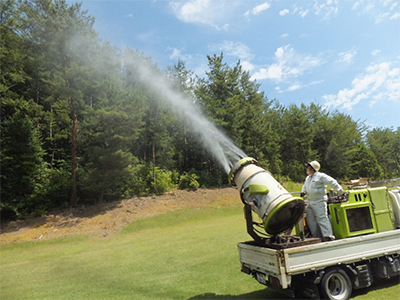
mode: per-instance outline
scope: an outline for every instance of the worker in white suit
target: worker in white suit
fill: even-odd
[[[312,161],[305,164],[307,175],[301,193],[302,198],[306,195],[308,196],[308,201],[306,211],[306,221],[307,225],[310,230],[313,237],[320,238],[324,241],[331,241],[335,239],[332,231],[332,227],[327,212],[327,201],[326,188],[329,184],[334,190],[340,194],[344,193],[342,188],[335,179],[324,173],[320,172],[319,173],[320,165],[317,161]]]

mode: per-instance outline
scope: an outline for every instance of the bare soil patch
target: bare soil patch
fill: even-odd
[[[137,197],[105,204],[92,206],[79,206],[73,209],[54,210],[47,215],[42,217],[9,222],[1,225],[0,244],[7,244],[19,241],[42,240],[73,234],[86,233],[97,233],[103,236],[107,236],[111,234],[122,226],[135,220],[152,216],[183,208],[196,209],[211,207],[221,207],[240,204],[240,197],[237,189],[230,187],[225,188],[211,189],[199,189],[196,191],[190,191],[176,190],[161,196]]]

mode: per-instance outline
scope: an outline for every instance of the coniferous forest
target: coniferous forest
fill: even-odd
[[[119,49],[100,38],[93,27],[95,19],[78,4],[69,5],[63,0],[3,0],[0,4],[1,32],[1,87],[1,215],[5,218],[19,218],[46,213],[50,208],[102,203],[129,197],[163,193],[173,188],[192,189],[221,186],[228,184],[228,175],[216,158],[206,147],[197,127],[191,126],[192,118],[164,99],[173,97],[163,92],[162,86],[169,82],[168,94],[172,91],[194,108],[247,155],[255,158],[280,181],[303,181],[305,176],[303,163],[310,160],[319,160],[324,172],[342,181],[366,176],[372,180],[400,177],[400,128],[369,128],[364,123],[338,111],[328,111],[317,103],[283,106],[275,99],[270,99],[242,68],[239,60],[234,66],[225,63],[223,53],[208,55],[208,69],[202,78],[197,76],[180,61],[165,70],[160,70],[150,57],[131,48]],[[143,80],[146,70],[151,70],[153,82]]]

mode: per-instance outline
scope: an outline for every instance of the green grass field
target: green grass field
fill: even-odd
[[[229,207],[197,210],[180,210],[133,222],[117,233],[106,237],[95,235],[80,235],[41,241],[15,243],[1,247],[1,275],[0,296],[1,300],[16,299],[140,299],[159,300],[172,299],[286,299],[286,296],[265,287],[255,281],[251,276],[241,273],[236,244],[249,239],[246,231],[241,204]],[[354,293],[352,298],[360,300],[384,299],[391,300],[400,298],[398,278]]]

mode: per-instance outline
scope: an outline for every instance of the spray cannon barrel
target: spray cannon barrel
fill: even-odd
[[[233,166],[229,174],[229,183],[233,186],[237,186],[242,200],[244,204],[251,204],[253,209],[262,220],[265,230],[268,234],[275,235],[293,227],[302,215],[304,210],[305,205],[303,199],[298,197],[294,197],[287,191],[274,179],[270,173],[259,166],[257,161],[254,158],[248,157],[240,160]]]

